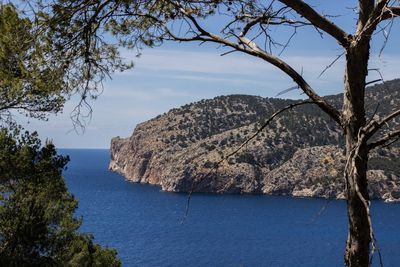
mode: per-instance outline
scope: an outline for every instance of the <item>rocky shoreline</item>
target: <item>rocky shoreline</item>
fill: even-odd
[[[162,190],[172,192],[184,192],[245,193],[345,199],[345,185],[343,175],[346,160],[341,146],[343,142],[340,129],[316,107],[301,107],[280,117],[236,154],[223,161],[216,167],[216,163],[236,149],[260,127],[264,119],[277,110],[296,101],[243,95],[232,95],[196,102],[170,111],[138,125],[131,136],[127,138],[113,137],[111,144],[111,160],[109,168],[122,174],[130,181],[161,186]],[[370,155],[368,178],[371,199],[382,199],[387,202],[400,202],[400,145],[389,148],[373,151]],[[393,99],[400,99],[400,79],[385,83],[385,87],[374,86],[367,91],[367,103],[372,109],[375,103],[380,102],[380,107],[391,107]],[[342,95],[326,97],[328,102],[339,107]],[[376,116],[383,116],[392,110],[386,109],[381,108]],[[400,120],[394,120],[394,126],[400,125]]]
[[[274,170],[259,170],[261,177],[257,177],[257,167],[249,166],[241,166],[237,172],[230,170],[225,166],[220,168],[211,177],[208,170],[197,170],[197,174],[193,172],[188,173],[181,166],[179,173],[177,168],[171,173],[172,168],[167,168],[163,171],[144,170],[146,163],[149,159],[145,157],[141,158],[136,164],[126,163],[121,165],[119,159],[115,157],[117,153],[112,149],[112,159],[109,166],[110,170],[118,172],[125,176],[129,181],[160,186],[161,190],[169,192],[189,192],[194,185],[193,192],[220,193],[237,193],[279,195],[299,197],[345,199],[345,186],[343,174],[345,158],[340,148],[333,146],[321,146],[298,150],[292,158]],[[400,202],[400,178],[394,175],[387,176],[383,170],[368,170],[370,199],[381,199],[386,202],[395,203]],[[123,143],[125,139],[113,139],[112,148]]]

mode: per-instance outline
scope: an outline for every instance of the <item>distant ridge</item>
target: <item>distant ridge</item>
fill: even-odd
[[[340,129],[318,108],[311,105],[298,107],[281,115],[267,128],[238,153],[225,161],[215,170],[214,166],[222,157],[235,149],[254,133],[273,112],[298,101],[294,100],[243,95],[229,95],[201,101],[182,106],[137,125],[132,136],[127,138],[113,138],[111,144],[111,156],[110,169],[122,173],[127,179],[136,182],[160,185],[163,191],[186,192],[193,190],[197,192],[239,193],[259,193],[330,198],[344,198],[343,168],[345,160],[341,146],[343,142]],[[392,148],[373,152],[370,159],[369,177],[371,197],[391,201],[400,200],[400,146],[395,144]],[[370,117],[379,103],[377,115],[382,116],[396,108],[400,108],[400,79],[368,87],[366,94],[366,108]],[[341,107],[342,95],[326,96],[326,100],[336,107]],[[400,125],[398,117],[392,124]]]

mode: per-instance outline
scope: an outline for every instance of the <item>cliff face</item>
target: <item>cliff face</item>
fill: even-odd
[[[327,146],[317,146],[299,150],[295,152],[292,158],[270,172],[264,179],[263,193],[270,194],[281,194],[305,197],[316,197],[345,199],[345,181],[343,176],[346,158],[342,149],[333,145]],[[383,199],[389,202],[398,201],[400,194],[400,181],[398,173],[394,174],[387,170],[371,169],[368,173],[370,198],[375,199]],[[389,157],[381,160],[390,161],[390,157],[397,157],[400,152],[399,148],[394,148]],[[378,156],[374,152],[373,157]]]
[[[193,190],[197,192],[240,193],[258,193],[318,197],[344,198],[344,183],[343,172],[345,160],[341,146],[343,142],[340,131],[331,120],[317,108],[312,106],[302,106],[279,117],[238,153],[224,161],[216,168],[216,164],[224,156],[235,150],[261,126],[264,120],[277,110],[296,101],[241,95],[230,95],[193,103],[171,111],[141,124],[136,127],[132,136],[127,138],[113,138],[111,144],[111,156],[110,169],[121,173],[129,180],[136,182],[160,185],[163,191],[185,192]],[[391,148],[377,151],[371,155],[369,177],[371,197],[394,201],[400,199],[400,160],[396,160],[400,153],[399,147],[395,146]],[[369,88],[367,92],[367,107],[372,115],[377,102],[381,103],[377,115],[382,116],[399,107],[400,91],[400,79]],[[326,97],[328,101],[336,106],[341,106],[342,95]],[[396,120],[392,125],[400,125],[400,120]]]

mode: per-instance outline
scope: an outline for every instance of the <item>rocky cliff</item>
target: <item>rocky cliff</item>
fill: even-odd
[[[130,138],[112,138],[110,169],[121,173],[129,180],[136,182],[160,185],[163,191],[185,192],[193,190],[197,192],[240,193],[258,193],[329,198],[344,198],[344,183],[343,172],[345,161],[342,148],[343,141],[340,129],[324,114],[315,106],[301,106],[279,117],[241,150],[221,163],[221,159],[236,149],[255,132],[273,112],[297,101],[244,95],[230,95],[192,103],[170,111],[138,125]],[[400,160],[397,159],[400,154],[400,147],[396,145],[373,152],[370,158],[369,184],[372,198],[380,198],[389,201],[396,201],[400,199]],[[399,107],[400,93],[400,80],[393,80],[382,85],[378,85],[368,88],[366,105],[370,115],[375,112],[378,103],[377,115],[382,116]],[[325,97],[331,104],[340,107],[342,95]],[[391,124],[400,125],[398,118]]]

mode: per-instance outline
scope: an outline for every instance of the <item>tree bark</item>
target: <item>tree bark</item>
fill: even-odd
[[[345,132],[346,141],[347,165],[345,173],[347,189],[347,203],[349,230],[348,237],[346,245],[345,258],[346,265],[350,267],[365,267],[369,266],[369,254],[370,250],[371,236],[369,220],[367,180],[368,148],[365,140],[360,142],[361,130],[365,125],[366,121],[364,104],[365,80],[367,73],[369,54],[369,42],[362,45],[350,46],[347,50],[346,57],[347,61],[345,77],[345,87],[343,111],[343,125]]]
[[[365,204],[368,200],[367,181],[366,175],[368,158],[367,153],[367,149],[365,145],[360,148],[360,152],[352,155],[349,160],[349,167],[346,171],[347,187],[347,203],[348,215],[349,231],[346,245],[345,260],[347,266],[352,267],[365,267],[369,266],[369,256],[371,239],[371,235],[368,214]]]

